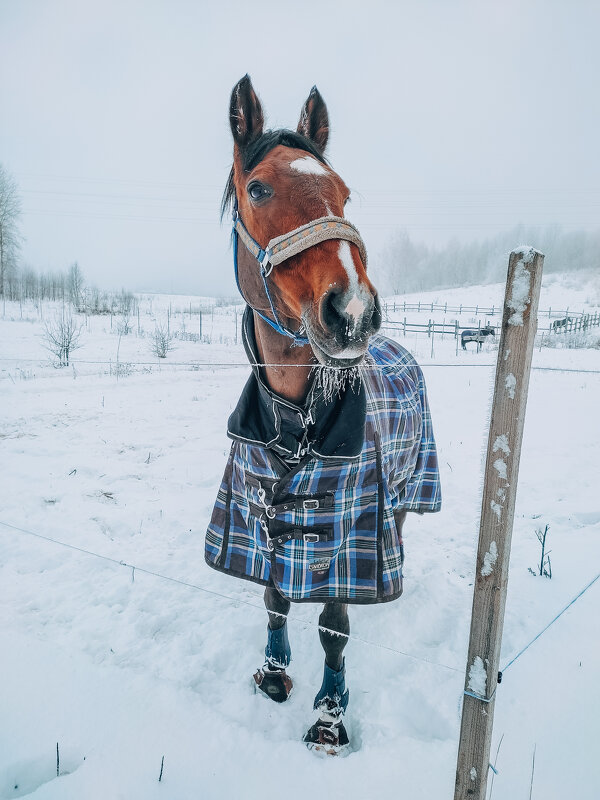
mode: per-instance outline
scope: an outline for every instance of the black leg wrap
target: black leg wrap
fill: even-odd
[[[347,636],[350,632],[350,626],[347,608],[347,604],[335,602],[330,602],[325,604],[319,619],[319,626],[347,635],[338,635],[319,629],[320,642],[325,652],[325,663],[334,671],[339,671],[343,665],[343,651],[347,643]]]
[[[289,600],[281,595],[280,593],[273,585],[269,584],[265,589],[264,596],[264,601],[269,617],[269,626],[271,630],[277,630],[283,627],[286,622],[285,618],[289,612],[291,604]],[[268,612],[275,612],[274,614]]]

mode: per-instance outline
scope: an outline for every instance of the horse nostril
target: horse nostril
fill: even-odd
[[[379,330],[382,321],[381,308],[377,294],[369,298],[359,299],[354,296],[348,302],[348,295],[340,288],[336,287],[330,290],[322,299],[320,311],[321,323],[324,328],[348,336],[352,330],[354,336],[370,335]],[[357,309],[351,307],[355,302],[361,311],[359,317],[355,316]]]
[[[331,330],[340,326],[344,319],[342,310],[339,306],[341,298],[343,294],[343,290],[339,288],[334,288],[329,291],[323,299],[321,306],[321,320],[324,327]]]

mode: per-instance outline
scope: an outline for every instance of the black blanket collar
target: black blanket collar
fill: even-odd
[[[363,445],[366,410],[366,393],[362,380],[326,401],[321,390],[315,388],[314,382],[303,407],[296,405],[271,391],[263,380],[259,369],[252,311],[247,307],[244,314],[242,325],[243,343],[253,371],[228,422],[228,434],[230,438],[270,449],[286,460],[296,460],[308,454],[323,460],[349,460],[359,457]]]

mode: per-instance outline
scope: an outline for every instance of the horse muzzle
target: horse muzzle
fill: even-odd
[[[381,311],[378,296],[364,289],[359,292],[348,293],[338,288],[332,288],[321,300],[316,312],[304,314],[303,321],[310,343],[319,362],[327,366],[342,368],[355,366],[362,361],[367,350],[370,337],[379,330],[381,323]]]

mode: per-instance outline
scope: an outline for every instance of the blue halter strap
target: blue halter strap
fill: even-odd
[[[267,279],[274,266],[269,262],[270,251],[264,249],[251,237],[239,216],[237,199],[235,197],[233,211],[233,230],[232,228],[235,279],[239,292],[254,311],[277,332],[294,340],[295,344],[302,345],[309,344],[309,339],[296,332],[292,331],[282,324],[279,318],[268,287]],[[258,262],[265,292],[274,319],[272,319],[259,310],[250,305],[244,295],[239,282],[238,265],[238,228],[242,229],[249,245],[248,250]]]

